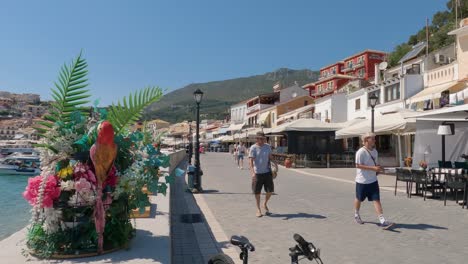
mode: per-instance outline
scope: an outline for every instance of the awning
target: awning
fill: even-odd
[[[414,103],[427,100],[432,99],[440,98],[442,92],[449,89],[453,89],[461,85],[463,86],[465,85],[464,83],[450,82],[451,83],[447,83],[430,87],[424,89],[420,92],[409,99],[409,103]]]
[[[468,112],[468,105],[466,105],[468,104],[450,107],[445,107],[440,109],[430,110],[422,112],[417,112],[412,115],[408,116],[410,118],[417,118],[418,120],[422,120],[425,118],[435,118],[438,116],[442,116],[446,115],[449,118],[450,115],[457,115],[461,113],[468,115],[468,114],[465,113]],[[444,120],[447,121],[451,121],[449,120]]]
[[[242,123],[240,124],[232,124],[226,129],[229,131],[237,131],[242,129],[242,128],[245,124],[246,123]]]
[[[218,140],[222,142],[233,142],[234,140],[233,136],[232,136],[224,135],[226,136],[219,137]]]
[[[213,134],[225,134],[229,131],[229,127],[224,127],[220,128],[216,131],[213,132]]]
[[[380,115],[376,115],[374,123],[374,132],[377,134],[398,134],[400,135],[409,133],[415,131],[416,119],[408,116],[415,115],[415,111],[405,110],[407,109],[402,109],[398,112],[391,113]],[[358,137],[362,135],[371,131],[371,120],[367,120],[348,126],[336,131],[336,137],[337,139],[354,137]]]
[[[313,104],[305,106],[302,107],[289,112],[278,116],[278,118],[276,122],[278,123],[288,119],[293,118],[295,119],[297,115],[302,114],[300,113],[306,112],[314,108],[316,106]]]
[[[323,122],[319,120],[313,119],[300,119],[287,123],[283,124],[271,130],[270,133],[277,133],[291,131],[317,132],[324,131],[335,131],[340,129],[344,127],[342,123],[329,123]]]
[[[260,113],[258,121],[258,124],[262,124],[263,122],[263,124],[269,119],[270,115],[271,112],[269,111],[261,113]]]

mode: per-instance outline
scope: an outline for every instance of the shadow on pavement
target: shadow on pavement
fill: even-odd
[[[391,228],[387,231],[390,231],[399,233],[401,232],[396,230],[399,229],[419,230],[427,230],[431,229],[442,230],[448,230],[448,228],[444,227],[431,225],[427,224],[411,224],[395,223],[394,227]],[[363,222],[366,224],[374,224],[377,226],[381,225],[380,224],[376,222]]]
[[[287,220],[297,218],[311,218],[322,219],[326,219],[327,217],[321,215],[304,213],[288,214],[277,214],[273,213],[270,215],[266,217],[281,218],[285,218],[282,220]]]
[[[253,193],[251,192],[240,193],[226,192],[221,192],[218,190],[203,190],[202,194],[232,194],[249,195],[253,195]],[[279,194],[273,193],[272,192],[272,196],[275,196]],[[260,194],[263,195],[265,195],[265,193]]]
[[[165,257],[161,257],[169,244],[171,239],[167,236],[155,236],[150,231],[136,229],[136,237],[131,240],[129,249],[123,249],[107,254],[91,257],[76,259],[71,259],[69,263],[88,263],[96,261],[100,263],[123,263],[121,262],[129,263],[134,261],[137,263],[169,263],[169,256]],[[63,261],[56,260],[58,261],[53,263],[59,263]]]
[[[444,227],[437,226],[426,224],[400,224],[396,223],[394,228],[392,229],[403,229],[422,230],[436,229],[440,230],[448,230],[448,228]]]

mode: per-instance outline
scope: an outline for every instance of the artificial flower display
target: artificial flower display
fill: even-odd
[[[131,210],[142,209],[149,205],[148,195],[141,190],[145,185],[152,194],[165,193],[167,185],[173,178],[160,172],[159,167],[169,167],[169,158],[160,152],[147,132],[129,131],[130,127],[139,119],[144,108],[158,100],[162,95],[161,88],[147,88],[132,94],[121,102],[106,109],[96,107],[85,108],[89,97],[87,87],[87,64],[80,54],[71,64],[62,67],[59,79],[52,92],[55,101],[43,121],[37,123],[36,128],[41,136],[39,147],[41,160],[41,175],[30,178],[23,194],[24,198],[33,206],[31,222],[26,240],[29,253],[45,258],[68,255],[75,256],[82,254],[100,254],[112,249],[124,247],[135,234],[135,228],[130,219]],[[166,183],[158,182],[161,176],[166,176]]]

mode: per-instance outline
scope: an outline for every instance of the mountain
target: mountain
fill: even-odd
[[[162,99],[149,107],[144,114],[145,119],[162,119],[174,123],[195,118],[195,103],[193,97],[193,92],[197,89],[204,91],[204,96],[200,108],[201,119],[225,119],[229,114],[230,106],[237,103],[260,94],[272,92],[274,84],[280,81],[285,87],[292,85],[296,82],[300,85],[316,81],[318,77],[318,72],[306,69],[300,70],[295,70],[282,68],[275,71],[259,75],[234,79],[204,83],[191,84],[164,95]]]

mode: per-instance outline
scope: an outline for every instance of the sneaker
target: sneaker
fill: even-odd
[[[379,225],[385,230],[387,230],[391,228],[395,225],[395,223],[387,221],[386,221],[383,223]]]
[[[359,215],[355,215],[354,220],[355,218],[355,222],[358,224],[362,224],[361,225],[365,223],[361,220],[361,219]]]

